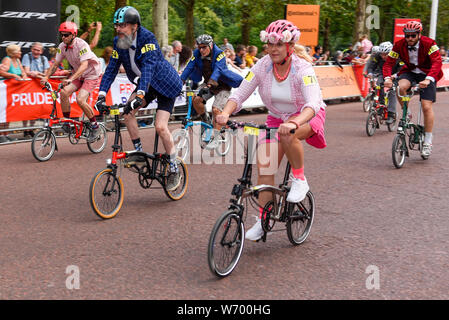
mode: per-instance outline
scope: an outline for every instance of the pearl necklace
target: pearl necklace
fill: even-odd
[[[280,82],[284,81],[288,77],[291,67],[292,61],[290,61],[288,68],[284,76],[281,77],[278,72],[276,68],[276,63],[273,64],[273,67],[275,75]]]

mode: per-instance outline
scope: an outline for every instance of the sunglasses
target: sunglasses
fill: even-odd
[[[70,33],[60,33],[61,37],[65,38],[63,37],[68,37],[72,34]]]
[[[209,47],[207,46],[198,46],[198,49],[200,50],[204,50]]]
[[[114,28],[125,28],[127,25],[127,23],[115,23],[114,26]]]
[[[415,38],[419,35],[415,34],[407,34],[406,33],[405,38]]]

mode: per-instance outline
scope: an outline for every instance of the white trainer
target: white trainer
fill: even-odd
[[[260,217],[259,219],[258,217],[255,225],[254,225],[247,231],[245,235],[245,239],[253,241],[257,241],[258,240],[263,236],[264,232],[262,228],[261,221]]]
[[[430,143],[423,143],[423,147],[421,152],[421,156],[427,158],[431,155],[432,151],[432,144]]]
[[[304,180],[298,179],[300,178],[295,178],[291,173],[290,175],[290,179],[292,182],[290,191],[287,197],[287,202],[297,203],[303,200],[309,190],[309,186],[307,182],[307,180],[304,176]]]

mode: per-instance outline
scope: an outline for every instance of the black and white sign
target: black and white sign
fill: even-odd
[[[0,0],[0,59],[6,55],[6,47],[11,44],[16,44],[22,47],[22,55],[29,52],[32,42],[41,42],[44,48],[53,47],[59,44],[58,39],[58,30],[60,19],[60,0],[47,0],[43,1],[29,0]],[[48,55],[48,50],[44,50],[44,54]]]

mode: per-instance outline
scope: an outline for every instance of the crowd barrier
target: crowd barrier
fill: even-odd
[[[12,79],[0,81],[0,123],[49,118],[53,104],[50,92],[43,90],[37,78],[29,81],[19,81]],[[333,65],[314,66],[317,78],[322,90],[323,99],[328,100],[352,97],[365,97],[369,89],[369,82],[363,75],[364,65],[345,65],[341,68]],[[109,104],[125,103],[136,87],[122,74],[115,79],[108,93],[106,101]],[[257,89],[244,104],[242,108],[255,108],[264,106]],[[185,94],[176,98],[174,115],[182,115],[187,113]],[[443,63],[443,69],[444,77],[437,83],[437,87],[449,87],[449,63]],[[70,97],[71,109],[71,117],[79,117],[83,114],[76,102],[76,92]],[[98,87],[90,95],[88,102],[93,107],[98,96]],[[50,82],[55,89],[60,82],[60,79],[51,79]],[[241,70],[232,70],[244,77],[249,69]],[[155,109],[158,102],[154,101],[144,109]],[[211,110],[214,99],[210,99],[206,105],[207,110]],[[62,115],[59,103],[57,103],[58,115]]]

